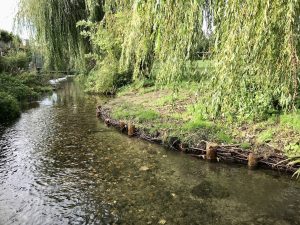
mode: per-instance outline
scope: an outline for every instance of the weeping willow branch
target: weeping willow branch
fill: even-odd
[[[226,1],[215,1],[216,41],[216,53],[215,57],[216,69],[212,77],[207,108],[208,114],[216,116],[221,115],[228,117],[235,116],[245,118],[259,118],[275,109],[283,110],[287,111],[293,108],[299,89],[299,62],[298,58],[299,54],[299,29],[300,5],[299,1],[293,0],[283,1],[279,0],[265,1],[257,0],[235,1],[232,0]]]
[[[130,24],[125,35],[121,61],[121,65],[126,68],[132,67],[134,71],[134,78],[138,79],[142,77],[148,77],[151,75],[155,76],[156,80],[165,83],[169,83],[173,81],[180,80],[184,75],[185,62],[191,58],[191,54],[198,46],[202,44],[204,35],[202,29],[202,8],[204,3],[200,0],[188,1],[176,1],[172,0],[160,1],[134,1],[133,8],[130,20]],[[155,70],[155,65],[158,65]]]
[[[36,37],[40,44],[44,47],[47,54],[48,64],[55,65],[56,68],[63,67],[68,64],[71,58],[76,58],[88,49],[88,43],[84,41],[84,40],[80,34],[80,30],[77,29],[76,24],[79,20],[86,19],[88,11],[84,0],[73,1],[71,0],[20,0],[18,19],[20,25],[28,27]]]

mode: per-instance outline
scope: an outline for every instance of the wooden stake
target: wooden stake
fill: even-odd
[[[206,159],[212,161],[216,161],[217,159],[217,154],[216,150],[218,146],[216,143],[211,143],[207,142],[206,147]]]
[[[256,168],[257,164],[257,158],[255,154],[253,153],[249,153],[248,158],[248,167],[249,169],[253,169]]]
[[[130,137],[134,135],[135,131],[135,126],[131,123],[129,123],[128,126],[128,136],[130,136]]]

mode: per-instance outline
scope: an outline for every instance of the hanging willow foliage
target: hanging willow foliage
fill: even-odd
[[[202,102],[207,103],[206,107],[208,115],[218,116],[235,116],[245,118],[258,118],[275,109],[286,110],[292,109],[299,90],[299,34],[300,2],[297,0],[289,0],[285,1],[279,0],[230,0],[226,1],[218,0],[214,2],[216,30],[216,39],[215,72],[212,76],[208,87],[210,95]]]
[[[191,53],[196,50],[198,46],[202,44],[204,35],[202,29],[202,7],[205,2],[201,0],[185,1],[164,0],[162,1],[151,0],[149,1],[134,1],[130,20],[130,24],[124,37],[123,50],[121,61],[122,65],[126,68],[133,67],[135,80],[141,77],[148,77],[152,74],[155,74],[156,80],[167,83],[182,79],[184,75],[185,64],[191,57]],[[158,65],[156,70],[154,72],[154,65]]]
[[[189,79],[189,74],[186,69],[195,52],[206,41],[202,29],[203,17],[208,21],[210,31],[214,30],[214,37],[216,41],[213,61],[215,65],[215,70],[208,81],[201,84],[205,89],[201,104],[205,106],[205,113],[211,117],[217,116],[251,118],[260,117],[275,109],[291,110],[299,91],[299,66],[300,2],[296,0],[268,0],[264,1],[258,0],[193,0],[189,1],[163,0],[51,0],[20,0],[20,8],[19,17],[32,26],[40,41],[44,42],[49,58],[50,64],[54,63],[63,65],[81,56],[90,51],[97,55],[96,59],[100,62],[106,60],[104,56],[109,56],[118,68],[114,71],[121,73],[128,71],[133,71],[133,79],[138,79],[151,77],[162,83],[176,82],[185,79]],[[85,36],[80,35],[83,26],[77,26],[78,21],[84,21],[89,25],[85,27]],[[213,30],[212,21],[215,25]]]
[[[20,0],[18,16],[19,22],[21,25],[26,26],[34,33],[44,50],[47,54],[48,64],[57,66],[55,68],[61,68],[67,66],[71,58],[76,58],[86,51],[88,47],[86,42],[85,42],[80,34],[80,30],[76,27],[76,23],[80,20],[87,18],[88,11],[84,0],[79,0],[75,1],[71,0]]]

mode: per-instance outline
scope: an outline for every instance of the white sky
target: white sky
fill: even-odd
[[[2,29],[10,32],[14,31],[15,34],[17,32],[13,30],[14,20],[15,17],[17,12],[19,0],[0,0],[0,29]],[[25,34],[18,34],[23,38],[28,38],[28,36],[25,32]]]

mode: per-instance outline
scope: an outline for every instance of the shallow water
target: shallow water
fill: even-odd
[[[10,126],[0,128],[0,225],[11,225],[98,224],[240,224],[300,224],[300,182],[291,180],[289,176],[278,176],[277,172],[265,171],[249,171],[244,167],[219,164],[210,164],[179,153],[167,151],[161,147],[128,137],[117,132],[112,128],[105,127],[102,122],[95,118],[95,105],[105,100],[85,95],[75,82],[66,82],[64,87],[41,101],[38,106],[24,112],[19,120]]]

